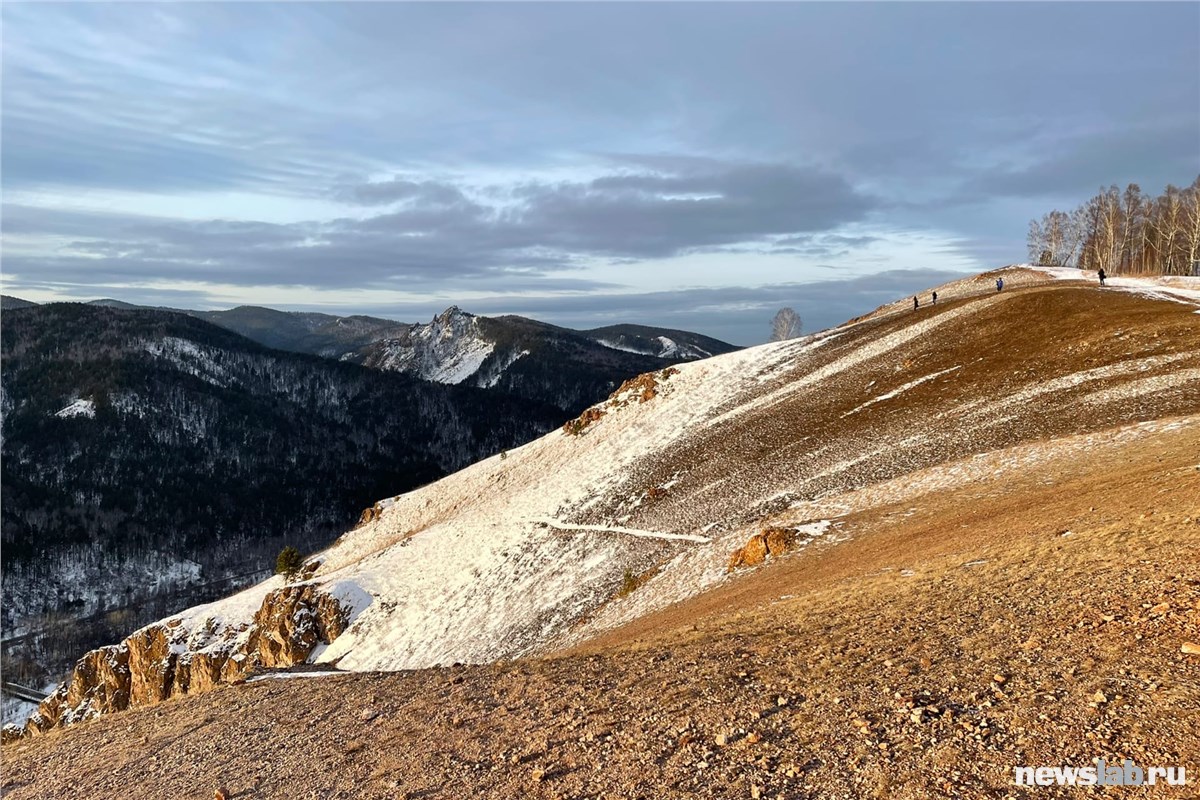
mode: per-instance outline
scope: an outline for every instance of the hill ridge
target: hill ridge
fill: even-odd
[[[339,599],[345,632],[296,656],[355,670],[404,669],[523,656],[578,641],[723,583],[729,554],[764,526],[798,530],[813,519],[830,519],[831,538],[837,540],[836,500],[876,484],[986,452],[1195,411],[1199,356],[1191,345],[1200,326],[1191,306],[1055,280],[1033,270],[1012,268],[1005,291],[958,297],[952,288],[935,308],[877,314],[810,337],[753,348],[644,375],[561,431],[464,469],[427,488],[381,502],[370,519],[313,559],[308,582]],[[211,634],[247,623],[246,613],[283,584],[277,578],[240,596],[178,617],[170,641],[184,653],[233,653],[234,639]],[[604,535],[605,527],[688,535],[673,540]],[[630,574],[639,576],[636,591],[619,593]],[[846,414],[873,400],[869,412]]]

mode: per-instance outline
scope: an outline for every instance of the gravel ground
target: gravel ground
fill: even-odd
[[[1181,653],[1183,642],[1200,643],[1200,420],[1136,437],[1100,440],[1083,453],[1065,448],[1000,479],[979,478],[843,517],[847,541],[787,555],[701,596],[645,618],[568,653],[496,665],[259,681],[105,718],[3,748],[3,795],[13,799],[78,797],[211,798],[217,788],[236,798],[588,798],[745,797],[784,798],[1073,797],[1072,789],[1013,787],[1013,766],[1085,765],[1095,757],[1188,768],[1188,788],[1108,790],[1108,796],[1196,796],[1200,772],[1200,656]]]

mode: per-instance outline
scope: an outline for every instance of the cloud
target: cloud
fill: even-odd
[[[362,168],[371,162],[361,152],[319,139],[329,128],[330,97],[314,105],[299,93],[285,91],[275,63],[265,56],[272,48],[251,41],[259,24],[268,23],[275,15],[229,8],[158,9],[151,13],[133,13],[118,6],[4,8],[3,64],[5,76],[3,174],[6,188],[114,189],[164,192],[203,191],[242,188],[307,195],[342,171]],[[225,42],[233,43],[234,53],[224,52]]]
[[[769,236],[828,230],[863,219],[878,201],[854,188],[845,177],[823,170],[787,164],[736,163],[712,165],[709,169],[673,174],[643,172],[603,176],[586,183],[531,186],[523,191],[526,201],[518,226],[543,241],[567,251],[580,251],[620,257],[662,257],[693,249],[746,242]]]
[[[1194,112],[1097,131],[1082,132],[1035,144],[1036,152],[1022,165],[1002,165],[977,175],[965,184],[964,197],[980,201],[1001,196],[1036,198],[1090,196],[1103,185],[1141,183],[1144,190],[1160,193],[1167,183],[1186,184],[1200,171],[1200,102]],[[1156,155],[1152,162],[1147,159],[1148,152]]]
[[[791,253],[816,258],[835,258],[849,255],[852,251],[864,248],[874,243],[883,241],[882,237],[870,235],[861,235],[853,236],[837,234],[806,234],[808,235],[783,237],[773,241],[773,253]]]
[[[241,220],[197,221],[45,209],[16,204],[5,206],[5,232],[59,238],[53,252],[17,254],[6,265],[11,274],[35,273],[65,282],[129,280],[137,276],[248,285],[303,285],[315,288],[384,287],[402,281],[413,287],[483,280],[498,285],[521,276],[548,276],[594,258],[660,258],[695,250],[831,228],[860,219],[875,203],[837,175],[787,164],[713,163],[678,175],[627,171],[578,182],[524,183],[500,194],[517,200],[496,205],[469,199],[465,188],[445,182],[400,179],[341,185],[336,191],[364,202],[401,204],[375,216],[284,224]],[[605,282],[601,276],[575,282],[581,286]]]
[[[400,201],[410,201],[418,204],[437,206],[450,206],[468,202],[464,194],[455,186],[431,180],[410,180],[398,177],[390,180],[361,183],[338,187],[333,193],[336,198],[351,203],[363,205],[381,205],[394,203]]]
[[[662,287],[672,265],[708,253],[725,258],[705,281],[775,280],[741,272],[752,259],[789,276],[844,269],[945,265],[942,242],[984,267],[1021,256],[1027,220],[1055,205],[1079,203],[1103,184],[1137,181],[1149,192],[1194,178],[1200,138],[1200,8],[1195,4],[392,4],[3,4],[2,8],[5,278],[67,286],[216,282],[233,287],[301,286],[323,291],[408,291],[440,296],[562,289],[641,292]]]

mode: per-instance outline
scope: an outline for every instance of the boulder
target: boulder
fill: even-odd
[[[771,527],[763,531],[768,551],[773,558],[795,549],[797,534],[794,529],[787,528]]]
[[[740,548],[731,553],[727,568],[727,572],[731,572],[739,567],[744,565],[744,557],[743,548]]]
[[[760,533],[751,537],[742,549],[742,564],[745,566],[756,566],[764,562],[768,554],[767,536]]]
[[[778,557],[794,549],[798,540],[797,532],[792,528],[770,527],[750,537],[743,547],[731,553],[727,568],[729,573],[742,566],[756,566],[765,562],[768,557]]]

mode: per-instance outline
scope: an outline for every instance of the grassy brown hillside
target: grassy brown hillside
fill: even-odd
[[[257,682],[114,716],[4,748],[4,795],[12,798],[79,797],[209,798],[219,783],[238,798],[627,797],[1069,797],[1071,789],[1012,787],[1013,765],[1083,765],[1094,757],[1131,758],[1140,765],[1181,765],[1200,776],[1200,656],[1181,653],[1183,642],[1200,639],[1200,417],[1193,416],[997,453],[982,478],[951,484],[917,474],[899,500],[840,520],[846,542],[809,548],[567,654],[500,665]],[[1112,796],[1195,796],[1195,776],[1187,789],[1108,790]]]
[[[789,498],[813,498],[843,492],[972,453],[1200,408],[1200,325],[1191,305],[1149,301],[1134,294],[1055,284],[941,302],[936,306],[871,318],[842,330],[816,351],[770,377],[752,400],[731,399],[724,419],[697,432],[670,452],[639,463],[636,481],[651,487],[675,479],[670,491],[652,505],[636,510],[640,526],[684,529],[712,522],[714,509],[720,509],[722,522],[755,520],[772,508],[771,488],[788,487]],[[614,511],[613,506],[595,505],[591,515],[598,519]]]

